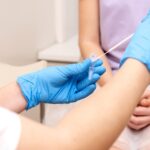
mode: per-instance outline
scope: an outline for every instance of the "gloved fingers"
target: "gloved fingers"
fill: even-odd
[[[97,59],[95,63],[94,61],[94,67],[97,67],[102,65],[103,63],[104,62],[100,59]]]
[[[95,73],[101,75],[106,71],[106,70],[104,66],[98,66],[100,67],[95,67],[94,70],[94,75]]]
[[[103,64],[101,60],[97,62],[94,67],[94,73],[92,74],[97,74],[102,75],[106,70],[104,66],[100,66]],[[87,71],[83,73],[78,75],[78,80],[83,80],[87,75],[88,77],[89,70],[88,68],[88,71]]]
[[[84,79],[84,78],[88,76],[88,71],[87,71],[83,73],[78,75],[77,78],[78,81],[80,81]]]
[[[88,76],[84,79],[78,82],[77,85],[77,90],[80,91],[88,86],[92,84],[94,84],[100,79],[100,75],[98,74],[94,74],[91,80],[88,79]]]
[[[87,72],[91,64],[92,63],[90,59],[87,59],[83,61],[83,62],[75,64],[68,65],[63,68],[61,72],[65,75],[67,76],[65,77],[69,77],[78,75],[82,73]]]
[[[94,84],[87,86],[87,87],[80,91],[75,94],[73,100],[72,98],[72,102],[76,102],[76,101],[84,98],[88,96],[92,93],[93,93],[96,88],[96,84]]]
[[[106,70],[105,67],[101,66],[97,66],[99,67],[95,67],[94,70],[93,75],[96,74],[100,75],[104,74]],[[88,72],[86,72],[82,74],[78,75],[78,81],[85,80],[83,79],[88,78],[89,74],[89,70]]]

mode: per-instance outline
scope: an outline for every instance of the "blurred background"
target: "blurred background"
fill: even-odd
[[[78,29],[78,0],[0,0],[0,70],[1,74],[0,83],[0,87],[4,86],[10,82],[15,81],[17,77],[25,73],[34,71],[42,68],[47,66],[56,65],[64,65],[69,63],[76,62],[80,59],[80,54],[78,46],[78,35],[77,37]],[[72,108],[72,105],[41,105],[27,112],[24,112],[23,115],[27,116],[37,121],[40,121],[46,124],[51,125],[55,125],[64,114]]]
[[[38,58],[38,52],[47,48],[54,44],[63,42],[69,39],[74,36],[77,32],[78,20],[77,15],[78,9],[78,0],[12,0],[0,0],[0,62],[3,62],[15,65],[20,65],[29,64],[35,62]],[[63,54],[63,49],[62,52]]]

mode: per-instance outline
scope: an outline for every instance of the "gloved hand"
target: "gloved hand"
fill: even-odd
[[[121,60],[121,66],[127,59],[128,58],[132,58],[136,59],[141,62],[146,66],[149,71],[150,71],[150,10],[149,13],[147,15],[142,21],[138,27],[136,32],[128,46]]]
[[[39,104],[40,103],[51,103],[55,104],[62,103],[71,103],[86,97],[92,93],[95,90],[96,86],[96,82],[105,71],[105,69],[102,65],[102,61],[98,59],[94,65],[94,72],[93,76],[91,80],[88,79],[88,71],[91,64],[92,63],[90,59],[87,59],[81,63],[64,66],[49,67],[36,72],[25,75],[18,78],[17,81],[24,96],[27,102],[27,106],[26,109],[29,109]]]

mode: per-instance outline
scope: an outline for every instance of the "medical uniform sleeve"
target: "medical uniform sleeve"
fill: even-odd
[[[0,150],[16,150],[18,145],[21,131],[21,124],[20,119],[18,115],[12,112],[11,112],[8,110],[0,107]]]

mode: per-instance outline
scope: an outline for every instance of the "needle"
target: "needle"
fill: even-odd
[[[97,59],[102,57],[108,53],[114,50],[126,42],[132,38],[134,34],[132,34],[130,35],[121,41],[110,49],[105,53],[97,57]]]
[[[134,34],[132,34],[130,35],[121,41],[110,49],[108,51],[101,55],[97,57],[95,56],[97,55],[92,55],[91,58],[91,60],[93,63],[98,59],[104,56],[108,53],[114,50],[126,42],[132,38]],[[88,75],[89,80],[91,80],[94,72],[94,65],[92,64],[89,69],[89,77]]]

